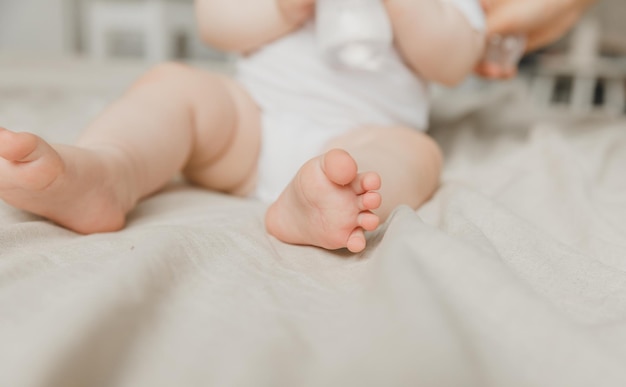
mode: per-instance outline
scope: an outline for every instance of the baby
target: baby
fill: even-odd
[[[145,197],[158,191],[179,172],[196,185],[238,196],[252,196],[271,202],[266,215],[267,232],[284,242],[360,252],[367,246],[364,231],[375,230],[397,205],[405,204],[417,209],[437,188],[442,161],[438,145],[423,133],[427,125],[428,81],[451,85],[461,82],[480,59],[484,44],[482,15],[475,0],[384,0],[395,35],[395,50],[389,53],[384,70],[379,73],[352,72],[331,67],[319,53],[315,45],[314,0],[197,0],[197,12],[202,38],[212,46],[242,54],[236,79],[176,64],[162,64],[147,73],[88,127],[75,145],[53,145],[30,133],[18,133],[0,128],[0,198],[11,205],[42,216],[82,234],[116,231],[124,227],[126,215]]]

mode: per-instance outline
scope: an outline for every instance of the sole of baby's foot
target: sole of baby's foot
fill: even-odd
[[[380,220],[372,211],[380,207],[382,199],[378,191],[381,185],[380,175],[372,172],[359,174],[355,160],[344,150],[334,149],[305,163],[277,201],[270,206],[266,215],[266,227],[269,233],[285,243],[316,246],[331,250],[346,248],[354,253],[361,252],[367,246],[364,231],[373,231],[378,227]]]
[[[15,207],[44,217],[74,231],[85,234],[118,230],[124,226],[125,207],[113,187],[114,174],[101,155],[96,152],[69,146],[54,148],[39,137],[29,133],[16,133],[0,127],[0,199]]]

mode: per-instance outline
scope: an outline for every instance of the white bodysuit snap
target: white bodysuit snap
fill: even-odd
[[[302,28],[278,40],[239,60],[237,67],[237,78],[249,92],[262,110],[262,137],[261,152],[258,167],[258,183],[253,196],[265,201],[274,201],[304,163],[322,153],[330,140],[349,131],[366,126],[383,126],[402,125],[421,130],[426,130],[429,105],[428,84],[409,69],[395,50],[390,50],[381,70],[376,72],[354,71],[335,68],[328,64],[318,50],[314,22],[309,22]],[[444,0],[456,4],[476,29],[484,29],[484,17],[477,0]]]

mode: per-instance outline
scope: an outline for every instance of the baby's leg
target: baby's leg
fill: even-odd
[[[50,145],[37,136],[0,129],[0,198],[13,206],[41,215],[77,232],[86,233],[113,231],[123,227],[126,215],[135,205],[139,199],[160,189],[177,173],[183,170],[190,179],[207,187],[234,193],[247,190],[255,168],[260,139],[260,121],[258,108],[242,89],[228,78],[175,64],[165,64],[157,67],[142,78],[121,98],[92,123],[75,146]]]
[[[430,197],[438,185],[442,161],[440,151],[436,143],[427,136],[414,130],[400,127],[387,128],[370,128],[354,131],[333,141],[330,145],[333,149],[305,164],[279,198],[269,209],[266,218],[268,231],[282,241],[289,243],[311,245],[332,249],[347,247],[352,252],[362,251],[366,244],[363,230],[373,230],[390,215],[393,209],[402,204],[417,208]]]

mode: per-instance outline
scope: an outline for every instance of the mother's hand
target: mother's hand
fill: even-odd
[[[594,0],[483,0],[483,4],[487,17],[487,36],[517,34],[527,36],[526,51],[531,51],[554,42],[564,35],[579,19]],[[476,69],[477,73],[488,78],[508,78],[514,76],[517,70],[514,66],[507,68],[497,64],[482,62]]]

